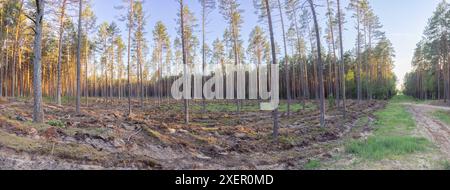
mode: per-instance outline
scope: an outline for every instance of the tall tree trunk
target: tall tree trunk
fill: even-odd
[[[3,67],[4,55],[4,51],[3,47],[7,47],[4,45],[6,44],[6,40],[3,35],[4,35],[3,31],[5,26],[2,24],[0,24],[0,37],[1,41],[0,54],[0,97],[3,97],[3,69],[4,71]],[[0,11],[0,12],[1,23],[4,23],[4,15],[3,11]]]
[[[338,108],[340,105],[340,85],[339,81],[340,81],[339,75],[339,71],[336,59],[336,50],[335,37],[333,21],[331,13],[331,5],[330,0],[327,0],[327,4],[329,13],[330,13],[329,18],[330,31],[331,37],[332,47],[332,51],[333,55],[332,62],[334,66],[335,84],[334,82],[335,92]]]
[[[315,29],[316,31],[317,51],[317,59],[318,71],[320,94],[319,93],[320,99],[320,123],[321,127],[325,127],[325,110],[324,93],[323,74],[323,68],[321,54],[321,44],[320,40],[319,27],[317,19],[317,17],[315,9],[313,2],[313,0],[308,0],[311,10],[314,22]]]
[[[89,104],[88,100],[89,94],[89,89],[88,72],[88,64],[90,59],[89,46],[89,39],[86,37],[85,48],[85,81],[85,102],[87,107]],[[86,35],[87,37],[87,28],[85,28],[86,32]]]
[[[202,14],[202,87],[205,83],[205,76],[206,58],[206,46],[205,42],[206,30],[205,32],[206,24],[206,6],[207,6],[205,1],[203,1]],[[202,94],[202,114],[206,113],[206,103],[205,98]]]
[[[19,11],[16,19],[15,34],[14,42],[13,47],[14,48],[13,53],[13,58],[12,73],[11,71],[12,77],[12,97],[15,97],[16,95],[17,76],[18,76],[16,72],[17,65],[16,61],[20,55],[19,53],[18,55],[19,47],[19,36],[21,27],[20,22],[21,24],[21,18],[23,6],[23,0],[21,0],[19,6]]]
[[[34,101],[33,118],[33,123],[42,123],[44,120],[44,115],[42,103],[42,89],[41,82],[42,75],[41,64],[42,52],[41,48],[42,42],[42,30],[45,2],[44,0],[35,0],[36,4],[36,17],[34,21],[35,23],[35,29],[34,50],[34,54],[33,63],[34,67],[33,86]]]
[[[440,71],[441,73],[440,68],[440,59],[438,59],[436,69],[436,74],[437,88],[437,92],[436,96],[437,100],[440,100],[441,99],[441,95],[440,90],[441,92],[440,83]]]
[[[236,66],[240,64],[240,59],[239,52],[240,54],[239,47],[238,37],[237,30],[237,23],[234,23],[234,21],[232,21],[231,26],[233,42],[234,60]],[[236,109],[238,117],[238,121],[240,124],[241,118],[240,101],[237,97],[236,99]],[[234,88],[237,89],[238,82],[237,81],[237,72],[235,72],[234,75]],[[234,92],[234,89],[233,90]]]
[[[184,0],[179,0],[180,6],[180,22],[181,28],[182,48],[182,52],[184,71],[184,76],[188,75],[187,74],[187,64],[186,45],[185,33],[184,18]],[[183,96],[184,102],[185,123],[187,125],[189,125],[189,102],[187,97]]]
[[[290,115],[291,96],[290,71],[289,62],[289,59],[287,51],[287,46],[285,29],[284,22],[283,14],[282,10],[282,6],[280,0],[278,0],[278,5],[281,22],[282,28],[283,39],[285,58],[285,74],[287,99],[287,112],[288,118]]]
[[[111,66],[109,86],[109,96],[111,100],[112,103],[114,99],[113,100],[114,92],[114,85],[113,87],[114,79],[114,72],[115,66],[114,68],[115,60],[114,50],[114,46],[115,45],[111,44]],[[114,35],[113,38],[115,38]]]
[[[341,81],[342,101],[342,111],[344,115],[344,118],[346,118],[347,113],[347,109],[345,103],[346,98],[345,79],[345,69],[344,50],[344,44],[342,38],[343,38],[342,33],[342,22],[341,7],[340,0],[336,0],[337,2],[338,15],[339,33],[339,46],[340,52],[339,50],[340,56]]]
[[[360,22],[360,5],[357,5],[357,45],[357,77],[356,75],[357,81],[357,97],[358,103],[361,103],[362,98],[362,94],[361,77],[361,41]]]
[[[141,40],[137,40],[137,58],[138,66],[137,70],[138,76],[137,76],[139,84],[138,88],[140,104],[141,108],[145,107],[144,106],[144,97],[143,78],[143,66],[142,68],[143,62],[142,47]],[[143,24],[140,19],[137,19],[137,30],[139,31],[143,31],[142,26]],[[156,87],[156,82],[155,85]]]
[[[443,41],[444,51],[444,65],[446,65],[446,73],[445,77],[447,81],[447,85],[446,83],[447,89],[447,101],[449,101],[450,99],[450,64],[450,57],[448,53],[449,46],[448,45],[448,40],[445,36]]]
[[[0,97],[3,97],[3,66],[2,64],[3,60],[2,61],[1,63],[0,61]],[[2,57],[2,60],[3,58],[3,57],[1,54],[0,57]]]
[[[265,2],[267,14],[268,21],[270,34],[271,45],[272,59],[273,64],[277,65],[276,48],[272,21],[270,5],[268,0],[265,0]],[[279,119],[278,118],[278,108],[277,108],[272,112],[273,122],[273,136],[274,138],[278,138]],[[272,87],[272,91],[273,89],[275,87]]]
[[[24,76],[22,60],[22,54],[23,52],[22,47],[18,47],[18,67],[19,79],[18,77],[20,88],[18,88],[18,96],[22,97],[24,96],[23,93],[24,82],[23,80]]]
[[[94,55],[93,60],[94,60],[93,65],[93,82],[92,87],[93,85],[93,97],[97,97],[97,86],[96,79],[97,81],[96,70],[97,70],[96,65],[96,57],[94,52],[93,57]]]
[[[82,28],[82,20],[83,0],[79,0],[79,11],[78,26],[78,30],[77,49],[77,79],[76,100],[76,112],[79,113],[80,113],[81,98],[81,48]]]
[[[63,0],[61,6],[61,13],[59,23],[60,25],[59,32],[58,50],[58,54],[57,73],[57,104],[60,105],[62,104],[61,97],[62,91],[61,72],[63,45],[63,41],[64,25],[64,21],[66,4],[67,0]]]
[[[368,48],[367,63],[366,63],[368,67],[368,82],[367,87],[368,99],[371,100],[372,100],[373,97],[372,92],[372,67],[371,63],[372,51],[372,29],[370,25],[368,24],[368,44]]]
[[[127,60],[127,80],[128,98],[128,111],[127,115],[130,116],[131,116],[132,112],[131,105],[131,93],[130,74],[131,65],[130,67],[131,57],[131,35],[132,31],[133,17],[134,12],[133,9],[134,4],[133,0],[130,0],[130,8],[129,15],[127,16],[131,17],[129,19],[128,41]]]
[[[313,35],[313,31],[308,24],[308,28],[311,47],[311,54],[312,58],[311,63],[312,61],[313,76],[314,78],[313,82],[313,86],[315,94],[315,99],[318,100],[319,100],[319,95],[318,80],[317,63],[316,64],[314,60],[315,58],[314,39]],[[308,69],[307,65],[306,67],[306,71]]]
[[[3,72],[4,72],[3,77],[4,77],[3,80],[5,81],[4,90],[5,97],[8,97],[8,82],[7,78],[8,74],[9,60],[9,49],[8,40],[9,32],[9,28],[6,28],[6,36],[5,45],[6,51],[5,60],[5,64]]]
[[[302,60],[302,54],[301,50],[298,46],[297,48],[300,74],[299,79],[300,79],[299,84],[301,86],[300,88],[302,91],[302,99],[303,109],[307,108],[306,107],[306,103],[305,99],[309,98],[308,76],[307,71],[307,67],[305,70],[307,63]],[[298,25],[297,16],[297,11],[296,7],[293,7],[292,9],[294,22],[294,26],[296,31],[296,35],[297,45],[301,45],[300,29]]]

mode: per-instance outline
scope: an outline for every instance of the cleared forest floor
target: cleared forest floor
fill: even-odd
[[[319,128],[319,113],[314,102],[307,102],[304,110],[298,103],[292,106],[293,111],[290,117],[285,115],[286,105],[280,107],[282,115],[279,141],[274,141],[271,136],[272,128],[271,113],[258,111],[258,102],[245,101],[241,116],[235,115],[235,102],[208,102],[207,107],[208,112],[202,115],[201,102],[192,102],[191,124],[187,126],[183,124],[182,103],[163,99],[159,108],[158,101],[145,101],[145,108],[139,108],[139,103],[134,101],[133,117],[126,117],[126,100],[107,102],[102,99],[90,99],[90,105],[83,107],[82,115],[76,115],[72,105],[58,106],[48,102],[45,106],[46,124],[37,125],[32,123],[32,101],[17,99],[0,99],[0,169],[7,169],[245,169],[309,169],[312,158],[331,158],[344,141],[346,137],[360,118],[371,117],[374,112],[383,108],[387,102],[381,101],[368,101],[360,105],[350,101],[348,106],[349,110],[347,122],[343,120],[334,107],[327,110],[327,128]]]

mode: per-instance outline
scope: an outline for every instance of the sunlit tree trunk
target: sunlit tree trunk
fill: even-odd
[[[76,82],[77,80],[76,99],[76,112],[79,113],[80,113],[81,100],[81,50],[82,26],[82,20],[83,0],[79,0],[79,7],[78,30],[77,49],[77,77]]]
[[[287,102],[287,112],[288,118],[290,115],[291,95],[290,74],[289,57],[287,51],[286,33],[285,30],[283,14],[282,10],[282,6],[280,0],[278,0],[278,5],[280,17],[282,28],[283,41],[285,57],[284,59],[285,69],[285,78],[286,84]]]
[[[58,39],[59,37],[58,44],[58,54],[57,73],[57,104],[60,105],[62,104],[61,99],[62,91],[61,72],[62,56],[63,46],[63,42],[64,24],[65,14],[66,4],[67,0],[62,0],[61,3],[61,14],[59,18],[59,34]]]
[[[89,38],[88,40],[87,34],[88,35],[86,31],[85,51],[85,95],[85,102],[87,107],[89,104],[88,100],[89,94],[89,88],[88,71],[88,66],[90,59]],[[87,30],[86,28],[85,30]]]
[[[133,0],[130,0],[130,4],[129,18],[128,39],[127,62],[127,80],[128,98],[128,111],[127,115],[130,116],[131,116],[132,112],[131,105],[131,88],[130,79],[131,59],[131,35],[132,31],[133,15],[134,14],[133,7],[134,3]]]
[[[358,3],[356,13],[357,11],[357,42],[356,46],[357,44],[356,50],[357,48],[357,72],[356,70],[357,77],[356,75],[357,81],[357,97],[358,103],[361,103],[362,99],[362,92],[361,73],[361,42],[360,15],[360,6]]]
[[[334,66],[334,73],[335,77],[334,84],[335,94],[337,102],[338,108],[340,105],[340,86],[339,82],[340,80],[339,75],[339,71],[336,59],[336,50],[335,37],[333,21],[331,8],[331,4],[330,0],[327,0],[327,4],[329,15],[329,24],[331,41],[332,49],[332,56],[333,54],[331,61]]]
[[[270,36],[271,45],[272,59],[272,64],[273,64],[277,65],[276,48],[275,40],[274,36],[273,25],[272,21],[271,10],[269,2],[269,0],[264,0],[267,16],[269,26]],[[279,119],[278,112],[278,108],[277,108],[272,112],[273,122],[273,136],[274,138],[278,138]]]
[[[315,9],[315,5],[313,4],[313,0],[308,0],[311,10],[313,18],[315,30],[316,30],[316,34],[317,52],[317,59],[319,84],[320,108],[320,121],[321,127],[325,127],[325,109],[324,94],[323,73],[323,68],[321,54],[321,46],[319,30],[319,26]]]
[[[344,50],[343,43],[343,36],[342,27],[343,23],[342,18],[340,4],[340,0],[337,0],[338,21],[339,31],[339,36],[340,56],[340,65],[341,81],[342,99],[343,107],[342,107],[344,118],[346,118],[346,89],[345,70]]]
[[[5,26],[2,24],[0,24],[0,35],[1,41],[0,46],[1,44],[0,51],[0,97],[3,97],[3,70],[4,64],[3,66],[4,58],[4,51],[3,47],[5,47],[6,40],[3,35],[5,34],[3,33]],[[0,11],[0,19],[1,23],[4,23],[4,15],[3,11]]]
[[[11,75],[12,79],[11,92],[12,97],[15,97],[16,95],[17,78],[19,73],[16,73],[17,68],[17,64],[18,58],[20,55],[18,51],[19,51],[19,43],[21,24],[21,20],[23,5],[23,0],[21,0],[18,9],[19,7],[18,13],[16,18],[15,35],[13,46],[13,62]]]
[[[33,118],[33,123],[42,123],[44,120],[44,115],[42,101],[42,88],[41,84],[42,73],[41,66],[42,52],[41,48],[42,40],[42,30],[44,11],[44,6],[45,0],[35,0],[36,6],[36,16],[34,22],[35,26],[34,53],[33,63],[34,67],[33,86],[34,101]]]
[[[303,109],[307,108],[306,107],[306,104],[305,99],[309,99],[309,92],[308,77],[307,64],[302,58],[302,53],[300,47],[297,47],[298,54],[298,58],[300,74],[299,79],[300,79],[299,84],[301,86],[300,88],[302,92],[302,99]],[[301,42],[301,37],[300,33],[301,33],[299,25],[298,27],[297,14],[297,8],[294,3],[291,7],[291,9],[293,16],[292,16],[294,20],[293,21],[296,32],[294,33],[296,34],[297,46],[300,46]]]
[[[184,76],[186,76],[187,72],[187,63],[186,46],[185,31],[184,5],[184,0],[179,0],[180,10],[180,16],[181,34],[182,48],[182,52],[184,71]],[[189,125],[189,102],[187,98],[183,96],[184,102],[185,123],[187,125]]]

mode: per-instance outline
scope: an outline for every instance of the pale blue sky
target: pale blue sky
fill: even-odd
[[[383,29],[393,44],[396,52],[395,65],[395,72],[399,79],[399,86],[401,83],[405,73],[411,70],[411,61],[416,43],[420,41],[423,31],[428,19],[431,15],[437,5],[442,0],[369,0],[375,12],[380,18],[381,23],[385,26]],[[148,23],[146,27],[148,41],[151,42],[151,32],[154,26],[157,21],[162,21],[167,25],[172,39],[176,36],[175,30],[176,22],[177,5],[175,0],[146,0],[144,6],[145,11],[148,15]],[[126,31],[123,23],[120,23],[117,18],[121,14],[119,10],[114,9],[114,6],[122,5],[122,0],[93,0],[94,10],[98,18],[97,23],[105,21],[109,22],[113,21],[117,22],[122,29],[122,32]],[[254,12],[253,0],[240,0],[241,8],[245,10],[243,15],[244,21],[242,32],[242,39],[247,42],[249,34],[253,27],[259,24],[265,26],[264,23],[258,23],[257,17]],[[210,16],[210,23],[208,27],[208,43],[211,43],[215,38],[221,37],[226,26],[223,18],[216,9]],[[344,33],[345,49],[351,49],[354,47],[356,34],[353,26],[354,22],[349,16],[347,19],[346,30]],[[200,8],[197,0],[186,0],[188,5],[200,19]],[[321,18],[321,22],[325,23],[324,12],[326,7],[317,7]],[[349,0],[342,0],[343,6],[347,6]],[[318,0],[319,4],[321,3],[325,5],[326,0]],[[276,23],[277,30],[280,31],[280,23]],[[281,41],[277,43],[281,44]]]

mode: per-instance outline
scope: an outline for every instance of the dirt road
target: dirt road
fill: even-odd
[[[407,106],[408,111],[410,111],[415,119],[417,124],[417,128],[420,134],[421,134],[427,138],[440,148],[441,151],[450,159],[450,126],[449,126],[431,115],[433,112],[439,110],[450,111],[449,107],[436,106],[423,104],[415,104],[407,103],[402,105]]]

